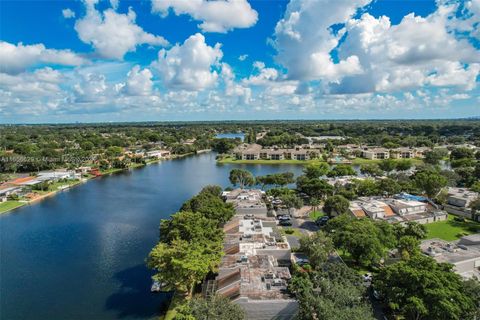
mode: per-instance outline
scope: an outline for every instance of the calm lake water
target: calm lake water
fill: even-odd
[[[179,208],[183,202],[195,194],[206,184],[229,185],[228,178],[229,171],[235,167],[242,167],[257,175],[289,171],[300,174],[303,166],[287,165],[216,165],[214,152],[190,157],[169,161],[93,180],[34,205],[28,206],[0,216],[0,319],[70,320],[83,319],[148,319],[154,317],[168,298],[165,294],[150,294],[150,271],[145,268],[144,261],[149,251],[158,239],[159,220],[167,218]]]
[[[227,138],[232,139],[239,138],[243,141],[245,137],[245,134],[243,133],[220,133],[216,135],[216,138]]]

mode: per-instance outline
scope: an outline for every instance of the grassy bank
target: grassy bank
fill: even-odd
[[[25,205],[27,203],[16,201],[9,201],[11,200],[4,202],[0,203],[0,215],[9,211]]]
[[[439,238],[447,241],[451,241],[456,240],[463,236],[475,233],[480,232],[480,223],[471,220],[467,220],[464,222],[454,220],[455,216],[449,215],[447,220],[443,221],[426,224],[425,226],[427,230],[427,239],[435,238]]]

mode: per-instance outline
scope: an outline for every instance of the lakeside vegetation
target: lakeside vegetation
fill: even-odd
[[[0,214],[2,214],[25,205],[26,203],[18,201],[7,200],[7,201],[0,203]]]
[[[230,314],[230,319],[243,319],[243,311],[237,306],[232,304],[229,300],[215,297],[211,299],[204,299],[199,296],[195,296],[197,286],[210,274],[215,273],[223,255],[223,243],[224,233],[222,228],[224,224],[232,218],[235,212],[232,204],[225,203],[221,197],[222,188],[217,186],[206,186],[195,196],[184,203],[178,212],[172,215],[170,219],[162,220],[160,224],[160,236],[158,244],[151,250],[146,262],[148,267],[156,272],[151,278],[161,284],[162,290],[175,291],[175,296],[164,319],[195,319],[196,315],[207,312],[213,320],[220,314]]]

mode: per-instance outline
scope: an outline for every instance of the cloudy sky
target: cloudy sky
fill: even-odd
[[[315,119],[428,118],[452,118],[480,116],[480,0],[376,0],[217,0],[137,0],[18,1],[2,0],[0,4],[0,123],[77,122],[168,120]]]

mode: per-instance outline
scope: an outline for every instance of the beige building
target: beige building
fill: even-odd
[[[293,319],[298,310],[298,303],[287,291],[288,281],[292,278],[288,267],[291,260],[291,250],[286,238],[277,230],[275,219],[244,219],[236,217],[224,226],[225,235],[224,248],[225,254],[220,264],[217,277],[204,283],[203,294],[207,296],[215,294],[230,298],[235,303],[241,306],[245,311],[247,319],[261,320],[280,319]]]
[[[362,157],[368,159],[372,160],[379,159],[386,159],[390,158],[390,153],[388,149],[382,148],[374,148],[370,149],[362,150]]]
[[[237,160],[256,160],[260,159],[269,160],[282,160],[286,159],[293,160],[307,160],[318,157],[321,153],[321,149],[311,148],[307,148],[299,147],[287,149],[281,148],[264,148],[260,145],[256,144],[243,144],[234,149],[234,153]]]
[[[415,149],[407,148],[397,148],[390,151],[390,157],[394,159],[409,159],[414,158],[416,157],[416,153]]]

